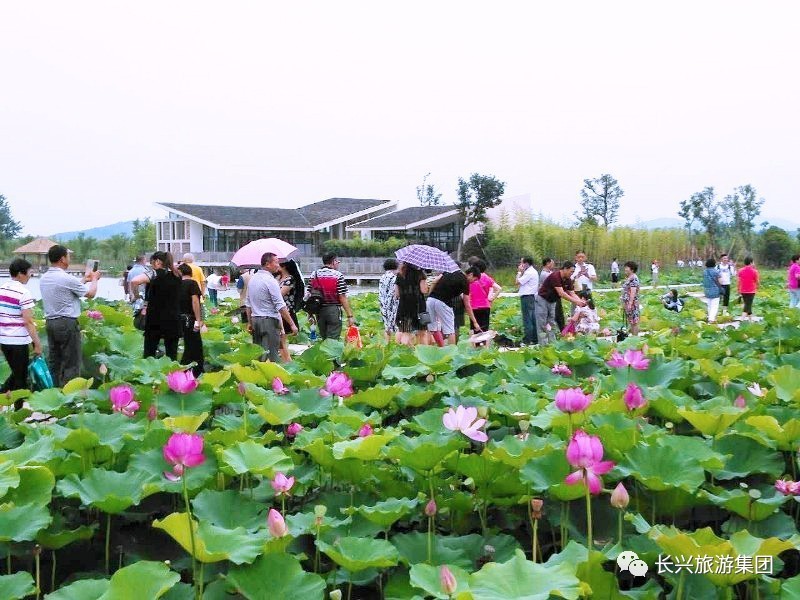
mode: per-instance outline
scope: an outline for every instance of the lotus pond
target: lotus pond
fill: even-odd
[[[86,376],[58,389],[4,395],[0,401],[6,407],[22,396],[27,408],[0,415],[0,599],[43,597],[55,600],[237,598],[449,598],[487,600],[566,598],[800,598],[800,485],[795,486],[800,435],[800,311],[789,313],[776,279],[774,296],[759,294],[755,309],[765,320],[722,328],[702,324],[704,305],[691,300],[680,315],[662,310],[655,292],[645,295],[644,336],[619,343],[588,338],[562,340],[547,348],[400,347],[383,345],[374,294],[354,299],[365,345],[360,349],[330,340],[312,346],[287,365],[257,362],[261,351],[223,311],[209,318],[204,340],[209,371],[194,382],[173,374],[182,369],[167,359],[141,359],[142,340],[125,305],[92,301],[83,317]],[[513,339],[520,338],[517,301],[501,298],[493,316],[496,327]],[[600,303],[611,315],[616,311],[617,294],[608,294]]]

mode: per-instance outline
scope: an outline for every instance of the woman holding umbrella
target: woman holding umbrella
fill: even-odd
[[[416,335],[417,344],[424,344],[427,335],[426,324],[420,321],[420,314],[426,312],[425,296],[428,292],[427,278],[423,270],[409,263],[404,262],[400,265],[395,284],[395,294],[398,299],[398,304],[396,320],[398,329],[397,338],[398,343],[412,346]]]

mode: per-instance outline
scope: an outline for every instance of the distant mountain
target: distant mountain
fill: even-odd
[[[800,225],[798,223],[792,222],[782,218],[774,218],[764,217],[760,216],[756,221],[758,225],[758,229],[761,230],[760,224],[765,221],[768,222],[769,226],[776,226],[785,230],[792,233],[800,229]]]
[[[50,237],[58,241],[67,241],[73,239],[82,233],[87,237],[92,237],[99,240],[104,240],[118,234],[123,234],[131,237],[133,230],[133,221],[125,221],[109,225],[87,229],[80,231],[74,231],[54,234]]]
[[[631,227],[650,230],[655,229],[682,228],[684,224],[683,220],[676,218],[661,218],[645,221],[641,221],[631,225]]]

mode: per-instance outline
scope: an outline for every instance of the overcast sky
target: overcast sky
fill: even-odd
[[[766,200],[763,216],[795,218],[800,180],[800,40],[796,2],[485,2],[106,2],[0,2],[0,190],[29,235],[81,229],[144,216],[164,217],[154,201],[292,207],[335,196],[396,199],[403,205],[416,204],[415,189],[427,172],[447,203],[455,200],[456,179],[477,171],[506,181],[506,196],[530,194],[534,210],[561,220],[576,211],[583,178],[612,173],[624,188],[620,222],[676,216],[679,201],[710,185],[721,195],[750,182]]]

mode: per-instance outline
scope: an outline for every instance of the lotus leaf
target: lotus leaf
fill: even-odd
[[[138,504],[145,495],[144,484],[147,478],[146,474],[136,471],[122,473],[96,468],[91,470],[85,478],[80,479],[75,475],[70,475],[58,482],[58,490],[64,497],[79,497],[84,505],[97,507],[107,513],[118,514],[133,505]]]
[[[728,407],[716,407],[710,411],[700,410],[678,409],[678,413],[695,427],[699,431],[703,434],[708,436],[719,437],[725,433],[731,425],[744,415],[745,411],[735,407],[730,406]]]
[[[164,418],[162,421],[165,427],[171,431],[187,433],[192,433],[196,432],[209,416],[209,412],[203,412],[198,415],[184,415]]]
[[[454,455],[447,460],[447,465],[450,470],[472,479],[477,489],[476,495],[486,498],[518,497],[527,493],[527,488],[520,482],[518,469],[509,465],[493,459],[489,452],[485,452],[480,455],[470,454],[464,456]]]
[[[767,379],[772,384],[779,399],[789,402],[795,402],[800,401],[800,370],[787,365],[777,369],[768,375]]]
[[[107,446],[115,452],[119,452],[127,439],[141,440],[144,436],[145,432],[144,424],[139,420],[134,420],[119,413],[108,414],[96,413],[87,413],[82,415],[76,415],[70,422],[70,426],[75,426],[77,431],[81,429],[87,430],[97,436],[100,445]]]
[[[179,574],[172,571],[163,562],[147,561],[140,561],[115,572],[111,578],[109,588],[98,600],[140,600],[144,598],[156,599],[161,597],[180,580]]]
[[[364,404],[377,409],[382,409],[389,405],[392,401],[397,399],[398,395],[406,389],[400,385],[392,386],[376,386],[363,391],[360,391],[345,399],[345,406],[352,406],[360,404]]]
[[[437,434],[430,434],[416,437],[398,436],[387,446],[386,455],[390,458],[398,461],[402,466],[410,468],[420,473],[427,473],[439,466],[443,459],[452,453],[466,446],[466,442],[453,436]]]
[[[106,579],[83,579],[60,588],[56,591],[45,596],[46,600],[97,600],[103,596],[108,590],[110,586],[110,581]]]
[[[745,422],[759,431],[763,433],[776,443],[778,449],[784,451],[793,451],[797,446],[800,439],[800,419],[790,419],[780,424],[775,417],[766,415],[756,416],[748,417]]]
[[[49,525],[52,519],[47,507],[35,504],[17,506],[10,504],[0,504],[0,542],[14,541],[18,542],[34,540],[38,532]]]
[[[233,567],[225,577],[237,590],[240,594],[249,600],[266,600],[270,598],[288,598],[292,597],[304,600],[317,600],[323,598],[325,590],[325,582],[322,578],[315,574],[305,572],[297,559],[288,554],[271,554],[267,556],[262,556],[251,565],[246,567]]]
[[[0,461],[8,461],[19,466],[34,464],[44,465],[54,458],[59,456],[54,447],[54,440],[52,436],[45,436],[37,437],[32,435],[26,437],[25,443],[13,449],[0,452]]]
[[[0,462],[0,499],[7,493],[10,488],[16,488],[20,482],[20,478],[18,470],[12,461],[8,461],[4,462]]]
[[[163,475],[164,471],[170,469],[168,464],[164,459],[161,447],[158,447],[131,455],[129,471],[140,471],[146,475],[144,495],[149,495],[157,491],[167,491],[179,494],[182,490],[182,482],[169,482]],[[187,469],[184,476],[188,489],[193,490],[203,487],[210,477],[217,472],[217,463],[214,457],[210,452],[206,452],[206,460],[202,465]]]
[[[270,386],[275,378],[280,378],[282,382],[286,385],[293,382],[294,380],[293,376],[281,365],[270,361],[254,361],[252,364],[255,370],[263,376],[263,380]]]
[[[18,485],[3,499],[3,502],[11,502],[17,505],[34,504],[45,506],[50,503],[52,496],[52,491],[55,485],[55,478],[53,474],[47,467],[41,466],[28,466],[18,468],[19,481]]]
[[[623,476],[633,476],[650,490],[659,491],[677,488],[692,492],[705,482],[705,476],[702,464],[714,455],[710,448],[694,445],[683,445],[684,439],[676,439],[674,443],[662,438],[651,444],[641,444],[631,449],[625,457],[616,467]]]
[[[717,479],[733,479],[739,477],[745,477],[758,473],[763,473],[775,478],[779,477],[784,471],[784,461],[782,456],[771,451],[752,439],[739,435],[727,435],[716,440],[714,446],[715,450],[727,456],[724,467],[709,469]]]
[[[272,477],[278,472],[286,472],[293,469],[294,465],[290,457],[280,448],[266,448],[250,440],[238,443],[222,452],[220,458],[220,467],[224,473],[240,475],[247,472]]]
[[[228,529],[243,527],[248,530],[263,528],[266,522],[267,507],[234,490],[217,491],[203,490],[192,501],[194,517],[200,522],[205,521],[217,526]]]
[[[584,484],[568,485],[564,483],[565,478],[573,471],[566,459],[564,449],[555,448],[542,455],[531,459],[519,472],[519,478],[522,482],[530,485],[532,490],[540,493],[547,492],[556,499],[567,501],[582,497],[586,494]]]
[[[337,442],[333,444],[333,456],[338,460],[346,458],[356,458],[360,460],[370,461],[379,459],[382,455],[384,446],[397,436],[397,433],[386,433],[382,434],[375,434],[347,441]]]
[[[440,579],[440,574],[441,566],[435,566],[424,564],[413,564],[410,569],[410,584],[415,587],[424,590],[428,596],[441,599],[446,599],[454,597],[443,592]],[[454,565],[447,565],[454,577],[456,582],[455,596],[469,591],[469,572]]]
[[[96,522],[88,526],[81,526],[72,530],[63,529],[63,524],[59,523],[60,519],[56,516],[48,529],[40,531],[36,537],[36,541],[44,548],[56,550],[68,545],[75,541],[92,539],[98,526]]]
[[[761,521],[774,514],[776,508],[784,503],[788,497],[776,492],[774,488],[761,491],[757,498],[753,498],[747,489],[737,488],[729,490],[718,488],[711,492],[702,492],[710,501],[750,521]]]
[[[36,587],[32,577],[28,572],[23,571],[8,575],[4,575],[0,576],[0,598],[7,600],[20,600],[36,593]]]
[[[370,506],[360,506],[353,509],[368,520],[386,529],[398,520],[410,513],[418,505],[419,501],[415,498],[389,498]]]
[[[522,551],[517,551],[516,555],[504,564],[492,563],[485,564],[482,569],[470,577],[469,585],[472,596],[475,600],[547,600],[552,594],[570,600],[576,600],[580,595],[580,582],[575,573],[575,565],[562,564],[550,567],[526,560]]]
[[[194,558],[205,563],[210,563],[228,560],[236,564],[250,563],[263,552],[263,547],[268,538],[267,530],[261,530],[255,533],[249,533],[243,526],[230,529],[216,526],[206,522],[199,523],[194,519],[190,522],[194,530],[194,536],[196,552]],[[190,521],[188,513],[171,513],[162,520],[154,520],[153,527],[165,531],[191,555],[191,543],[189,527]]]
[[[264,351],[262,347],[258,345],[250,343],[245,343],[238,346],[235,351],[220,354],[217,358],[220,363],[232,365],[232,367],[238,366],[247,365],[260,358]],[[234,370],[234,375],[238,376]]]
[[[399,557],[397,550],[392,544],[384,540],[352,537],[342,537],[329,544],[317,538],[316,543],[317,547],[337,564],[351,572],[358,572],[373,567],[378,568],[394,566],[398,563]]]
[[[303,414],[297,405],[285,399],[275,396],[272,392],[268,392],[251,384],[246,384],[246,397],[253,403],[258,414],[270,425],[285,425],[290,423]]]

